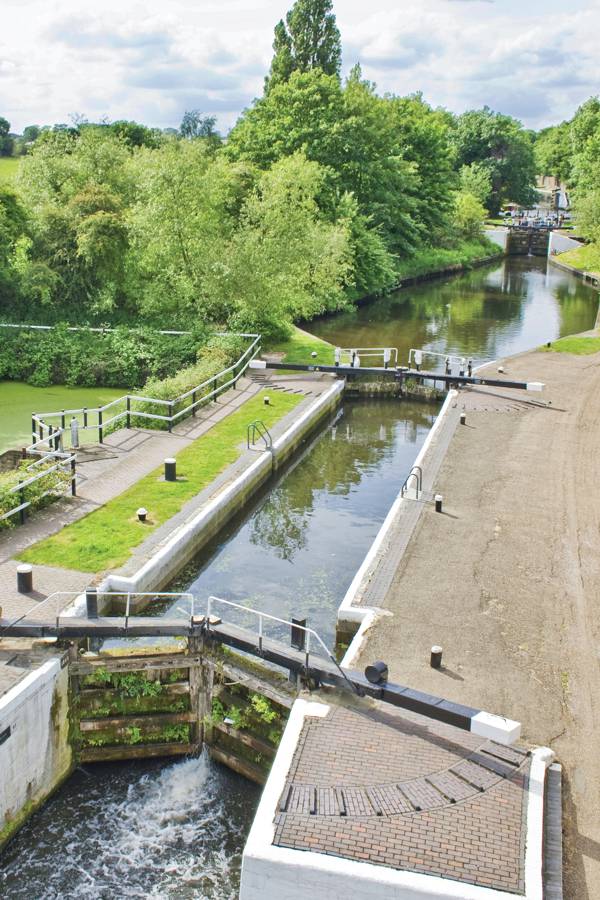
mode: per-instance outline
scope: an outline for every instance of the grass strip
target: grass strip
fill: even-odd
[[[267,352],[280,352],[285,354],[282,361],[289,363],[330,365],[334,365],[334,347],[329,343],[295,326],[289,339],[269,345]],[[317,353],[316,357],[310,356],[313,352]]]
[[[128,559],[132,550],[159,526],[176,514],[184,504],[205,488],[229,465],[238,460],[245,446],[247,424],[259,418],[270,428],[305,398],[301,395],[262,391],[213,427],[209,431],[177,454],[177,482],[164,482],[162,467],[156,469],[98,509],[27,549],[19,557],[22,561],[96,573],[120,566]],[[136,512],[142,506],[149,512],[146,523],[138,522]],[[262,399],[268,393],[271,405],[265,406]]]
[[[597,244],[589,244],[560,254],[555,258],[558,262],[567,264],[583,272],[585,271],[596,273],[600,273],[600,246]]]
[[[600,337],[585,337],[571,336],[562,338],[553,342],[548,346],[545,345],[539,348],[543,352],[559,352],[568,353],[576,355],[589,355],[600,351]]]

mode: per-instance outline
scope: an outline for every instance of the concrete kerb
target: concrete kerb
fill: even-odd
[[[165,543],[131,576],[110,574],[97,586],[98,592],[140,593],[158,590],[170,581],[177,573],[223,526],[240,508],[243,503],[269,478],[273,471],[285,462],[315,425],[338,405],[345,386],[343,381],[336,381],[318,397],[286,430],[273,444],[272,449],[263,451],[251,465],[232,481],[228,483],[203,507],[187,521],[177,528]],[[82,594],[63,614],[68,615],[82,615],[85,608],[85,598]]]
[[[473,885],[436,876],[417,873],[305,850],[294,850],[273,845],[278,802],[284,788],[305,719],[310,716],[324,717],[330,709],[326,704],[299,699],[295,701],[256,813],[243,853],[240,900],[275,900],[284,896],[288,900],[302,900],[309,895],[341,900],[351,896],[355,900],[468,900],[514,900],[514,893]],[[525,900],[542,900],[543,814],[545,774],[554,754],[547,747],[534,751],[528,784],[525,874]]]
[[[385,545],[402,505],[409,501],[400,493],[396,498],[359,569],[356,573],[338,609],[337,618],[338,625],[342,623],[359,626],[341,662],[343,668],[352,668],[360,652],[367,631],[381,616],[390,615],[387,611],[377,607],[360,607],[355,605],[357,600],[364,592],[377,567],[385,553]],[[454,400],[458,395],[458,391],[450,390],[447,395],[434,424],[414,462],[414,466],[422,465],[432,443],[445,422],[449,410]]]

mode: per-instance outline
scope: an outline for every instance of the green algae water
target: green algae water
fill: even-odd
[[[0,896],[13,900],[132,897],[232,900],[238,896],[241,855],[260,792],[255,786],[203,756],[198,759],[85,766],[32,819],[0,857]],[[282,618],[303,617],[332,644],[337,608],[426,437],[437,412],[436,406],[377,400],[345,401],[342,409],[274,482],[191,565],[176,586],[194,591],[203,600],[210,593],[257,606]],[[529,258],[474,271],[445,282],[428,282],[342,315],[312,323],[308,329],[343,346],[399,346],[403,363],[412,345],[484,359],[517,352],[555,338],[594,327],[599,296],[571,276],[553,269],[546,273],[546,262]]]
[[[74,387],[60,386],[38,387],[21,382],[0,381],[0,454],[8,449],[18,449],[31,443],[31,413],[54,412],[70,408],[93,407],[103,405],[124,394],[127,389],[92,387]]]

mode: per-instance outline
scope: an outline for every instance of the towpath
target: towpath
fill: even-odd
[[[17,555],[33,544],[59,531],[66,525],[81,518],[119,494],[160,465],[166,456],[172,456],[199,437],[265,387],[264,381],[243,377],[237,387],[217,397],[217,402],[200,408],[196,417],[184,420],[172,433],[135,428],[121,429],[106,437],[104,444],[82,450],[78,456],[78,496],[60,501],[35,514],[25,525],[0,534],[0,604],[5,618],[15,618],[26,613],[32,618],[44,619],[58,611],[41,604],[53,592],[81,592],[96,579],[97,574],[39,565],[34,566],[34,592],[28,595],[19,594],[16,589]],[[310,397],[324,389],[330,383],[311,378],[282,377],[269,378],[268,386],[275,390],[284,390],[305,395],[310,403]],[[188,506],[196,507],[202,502],[231,475],[229,469]],[[237,472],[253,460],[252,452],[244,453],[233,467]],[[152,538],[151,544],[170,531],[174,524],[172,519],[159,529],[160,534]],[[274,433],[289,423],[286,416],[276,427]],[[176,517],[178,522],[187,509]],[[142,552],[138,547],[136,557]]]
[[[600,354],[587,356],[534,352],[511,358],[505,365],[507,378],[546,382],[543,400],[552,402],[548,408],[529,404],[511,392],[473,390],[460,392],[450,426],[453,432],[433,488],[444,496],[444,513],[435,513],[431,504],[425,506],[390,577],[377,597],[370,590],[363,600],[390,613],[368,631],[358,664],[384,658],[393,680],[522,721],[525,741],[552,746],[564,767],[566,850],[565,896],[571,900],[600,898],[600,769],[598,765],[600,710],[600,553],[600,505],[598,498],[600,467]],[[444,668],[435,671],[428,666],[431,645],[442,644]],[[458,410],[467,412],[466,425],[455,424]]]

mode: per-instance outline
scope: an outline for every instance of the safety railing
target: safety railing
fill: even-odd
[[[341,348],[335,348],[334,354],[335,361],[341,365],[349,365],[353,367],[359,367],[362,359],[381,359],[382,365],[386,368],[391,365],[396,368],[398,359],[398,350],[394,347],[370,347]]]
[[[314,641],[324,654],[334,665],[342,677],[348,684],[352,691],[357,692],[357,688],[350,680],[332,653],[316,631],[297,622],[289,621],[237,603],[212,595],[208,597],[205,623],[205,627],[208,632],[212,626],[211,622],[215,607],[222,606],[240,611],[256,621],[256,629],[257,647],[259,655],[263,655],[265,638],[264,629],[265,622],[272,622],[285,627],[296,632],[301,632],[304,636],[305,671],[309,671],[311,654],[321,656],[311,649],[311,641]]]
[[[171,604],[168,619],[181,618],[185,620],[191,632],[200,627],[208,632],[223,620],[223,616],[214,616],[215,610],[223,607],[240,612],[256,623],[256,646],[258,655],[262,657],[265,647],[265,623],[276,623],[304,636],[303,647],[305,672],[309,672],[311,656],[329,659],[352,690],[357,693],[357,688],[350,680],[332,653],[316,631],[310,627],[274,616],[244,605],[211,595],[204,604],[188,592],[145,592],[101,591],[91,588],[84,592],[54,592],[43,601],[31,606],[27,611],[0,628],[0,636],[10,633],[11,628],[29,619],[33,612],[35,621],[55,624],[57,629],[69,623],[78,611],[72,604],[79,599],[81,603],[81,615],[92,620],[98,616],[98,602],[107,598],[119,599],[121,603],[125,600],[125,610],[123,615],[102,615],[102,630],[105,637],[112,623],[115,627],[115,636],[123,629],[127,629],[131,615],[131,603],[141,598],[148,598],[149,603]],[[154,623],[159,624],[161,619],[154,616],[146,616]],[[67,603],[71,608],[69,615],[64,615]],[[136,623],[145,616],[136,614]]]
[[[14,497],[18,502],[15,506],[0,514],[0,522],[7,520],[18,514],[20,524],[24,524],[26,520],[26,511],[33,505],[37,505],[47,497],[56,497],[69,492],[72,496],[76,496],[77,477],[76,472],[76,455],[62,452],[50,452],[45,456],[16,473],[17,483],[3,493],[4,500]],[[39,483],[47,488],[31,497],[32,492],[27,489]],[[48,460],[57,460],[54,464],[48,465]],[[61,479],[60,474],[66,476]],[[45,466],[40,469],[41,464]]]
[[[273,443],[271,434],[265,424],[260,420],[256,420],[248,424],[247,429],[247,448],[252,449],[256,444],[258,439],[262,440],[267,450],[272,450]]]
[[[416,464],[411,469],[401,488],[401,496],[404,497],[409,488],[410,483],[413,478],[416,482],[415,494],[417,501],[419,498],[419,494],[422,493],[422,483],[423,475],[422,468]]]
[[[103,443],[107,430],[122,422],[128,429],[133,419],[166,424],[168,431],[186,417],[195,415],[198,408],[212,400],[216,402],[217,397],[231,387],[235,388],[238,380],[243,376],[250,362],[260,351],[261,335],[243,333],[230,336],[252,339],[251,343],[235,363],[212,376],[190,390],[171,400],[167,400],[128,393],[102,406],[93,408],[84,407],[32,414],[32,444],[26,448],[29,453],[45,455],[49,452],[61,450],[66,443],[77,449],[80,432],[97,432],[98,442]],[[165,414],[145,411],[143,405],[164,408]],[[181,410],[175,408],[189,400]],[[227,333],[218,333],[223,337]]]
[[[483,359],[476,360],[462,356],[438,352],[420,348],[411,348],[409,351],[408,361],[409,367],[413,367],[419,371],[425,359],[431,359],[443,363],[445,375],[459,374],[461,376],[467,375],[470,377],[473,371],[479,366],[483,365],[487,361]]]

